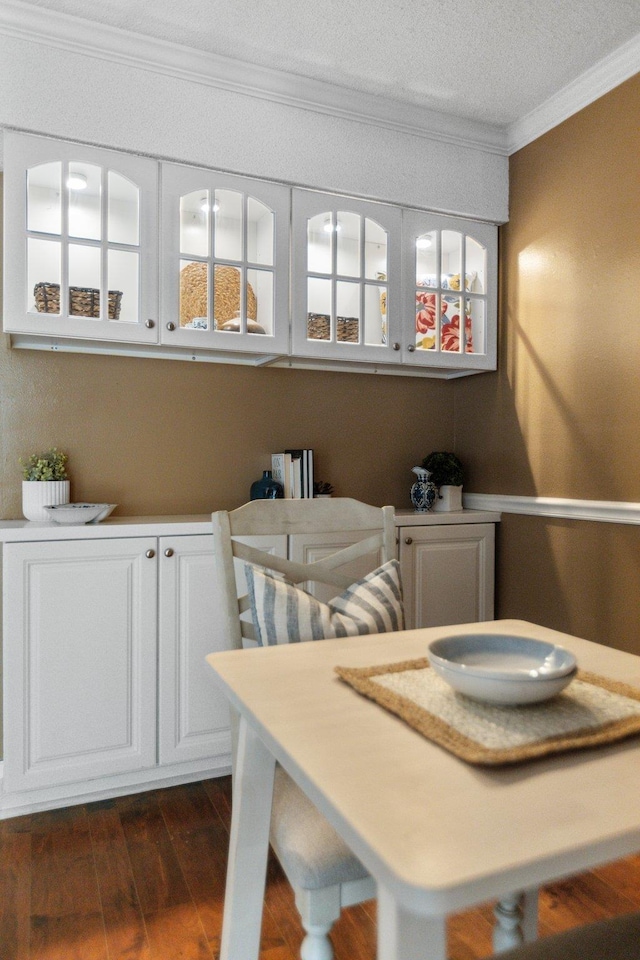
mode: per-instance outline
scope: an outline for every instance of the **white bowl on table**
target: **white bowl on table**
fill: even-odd
[[[564,648],[551,643],[520,636],[497,634],[461,634],[438,639],[430,644],[427,654],[432,667],[455,691],[477,700],[500,705],[520,705],[542,702],[562,691],[577,674],[577,664],[574,655]]]

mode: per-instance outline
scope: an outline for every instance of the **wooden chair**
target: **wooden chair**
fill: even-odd
[[[333,595],[340,593],[357,578],[339,568],[369,557],[368,572],[396,555],[394,507],[376,508],[348,498],[294,500],[255,500],[231,512],[221,511],[212,514],[216,573],[223,588],[223,608],[221,612],[230,648],[240,648],[255,640],[255,631],[246,614],[250,607],[248,596],[238,597],[234,558],[277,571],[295,583],[329,584]],[[336,832],[282,769],[276,769],[271,827],[271,844],[295,893],[295,899],[306,934],[301,947],[301,960],[331,960],[333,953],[329,933],[342,908],[375,897],[375,883]],[[310,564],[293,561],[239,541],[258,536],[323,534],[344,536],[347,530],[355,542]],[[232,715],[235,755],[235,719]]]
[[[514,950],[499,955],[500,960],[640,960],[640,911],[579,927],[557,935],[544,938]]]

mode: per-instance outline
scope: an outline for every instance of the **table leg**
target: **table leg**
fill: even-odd
[[[240,718],[233,782],[232,814],[221,945],[220,960],[258,960],[266,875],[275,760],[244,718]]]
[[[526,942],[531,942],[537,939],[538,933],[538,890],[534,889],[514,894],[499,901],[493,911],[497,921],[493,934],[493,946],[496,953],[504,951],[521,945]]]
[[[377,908],[378,939],[377,960],[446,960],[446,929],[445,918],[429,918],[411,913],[400,907],[391,893],[382,884],[378,883],[377,890],[378,903]]]

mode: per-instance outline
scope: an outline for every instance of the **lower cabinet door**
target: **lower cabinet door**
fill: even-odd
[[[26,790],[145,769],[156,765],[157,539],[152,537],[6,544],[5,549],[4,584],[5,621],[4,660],[4,790]]]
[[[466,523],[404,527],[399,529],[400,558],[404,597],[406,625],[408,629],[491,620],[494,616],[494,573],[495,527],[493,523]]]
[[[214,567],[213,538],[207,534],[160,538],[159,711],[159,765],[230,755],[229,717],[226,699],[216,686],[213,673],[205,661],[206,655],[224,648],[225,644],[216,614],[219,605]]]
[[[231,746],[228,702],[215,682],[214,675],[205,658],[209,654],[230,648],[219,614],[221,599],[215,571],[212,535],[164,537],[159,540],[160,565],[159,682],[159,767],[174,763],[211,759],[212,768],[230,763]],[[250,537],[248,542],[282,556],[286,555],[286,537]],[[236,573],[245,593],[243,571],[239,565]]]

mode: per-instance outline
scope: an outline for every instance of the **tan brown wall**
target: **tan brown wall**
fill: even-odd
[[[118,502],[120,515],[189,514],[234,507],[249,499],[249,486],[270,464],[270,453],[287,447],[310,446],[315,452],[317,477],[332,482],[338,494],[408,507],[413,465],[434,447],[449,445],[453,432],[453,417],[445,385],[411,379],[263,369],[117,357],[95,357],[11,351],[4,347],[0,356],[0,394],[2,406],[2,517],[20,516],[20,478],[18,457],[54,445],[68,452],[73,500]]]
[[[457,382],[456,388],[456,449],[469,462],[471,489],[491,493],[640,502],[640,78],[636,76],[511,157],[509,222],[501,231],[501,268],[500,367],[498,373]],[[586,522],[547,521],[505,515],[499,535],[498,615],[523,617],[640,652],[640,527]]]
[[[119,515],[158,515],[204,513],[214,509],[235,507],[249,498],[249,486],[270,464],[270,454],[286,447],[314,447],[318,478],[331,482],[339,495],[352,496],[380,505],[410,506],[411,467],[434,448],[450,446],[453,438],[453,384],[412,378],[251,368],[222,364],[47,353],[10,349],[6,334],[0,342],[0,518],[20,517],[20,457],[54,445],[68,452],[72,499],[119,503]]]

